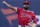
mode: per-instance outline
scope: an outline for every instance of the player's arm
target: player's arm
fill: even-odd
[[[33,21],[34,22],[30,22],[30,26],[33,27],[37,27],[36,24],[37,26],[37,21],[35,16],[34,15],[32,19]]]
[[[14,7],[9,4],[5,1],[3,1],[3,5],[4,4],[10,8],[16,11],[17,11],[17,7]]]
[[[37,21],[35,16],[32,12],[32,19],[33,21],[28,24],[32,27],[36,27]]]
[[[34,14],[32,18],[33,22],[33,23],[37,24],[37,20]]]

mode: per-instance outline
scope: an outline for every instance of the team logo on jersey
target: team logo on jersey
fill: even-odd
[[[31,15],[23,13],[21,13],[21,17],[25,17],[32,18]]]

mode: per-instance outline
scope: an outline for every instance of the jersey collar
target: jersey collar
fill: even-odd
[[[26,10],[22,9],[25,11],[30,12],[29,10]]]

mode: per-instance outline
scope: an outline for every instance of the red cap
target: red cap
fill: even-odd
[[[27,3],[30,4],[28,3],[30,2],[26,1],[23,3]]]

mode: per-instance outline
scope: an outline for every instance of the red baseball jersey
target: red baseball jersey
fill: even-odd
[[[35,15],[34,16],[33,12],[29,11],[27,11],[21,8],[17,8],[18,18],[18,24],[21,25],[28,25],[28,23],[29,23],[31,19],[36,23],[37,23],[37,21]]]

